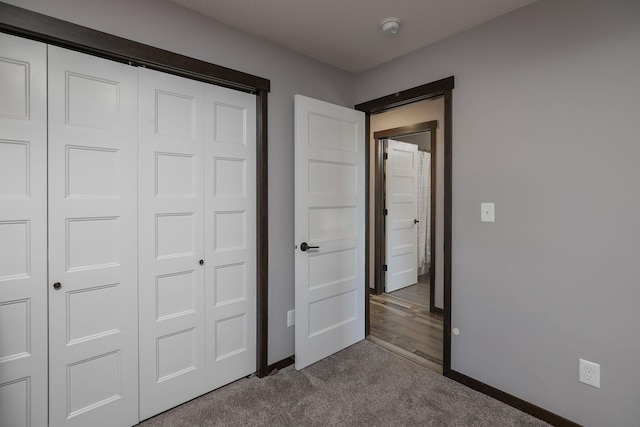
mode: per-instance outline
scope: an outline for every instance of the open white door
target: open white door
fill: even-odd
[[[413,284],[417,283],[417,185],[417,161],[418,145],[392,140],[387,140],[387,154],[385,179],[386,203],[386,263],[387,267],[385,285],[385,292],[391,292]]]
[[[295,263],[295,368],[301,369],[363,339],[364,335],[365,211],[365,126],[363,113],[296,94],[295,99],[295,236],[296,240]]]

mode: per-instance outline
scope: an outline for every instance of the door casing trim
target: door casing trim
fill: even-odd
[[[369,231],[369,213],[370,207],[368,198],[370,187],[371,172],[369,166],[371,155],[371,145],[369,141],[370,118],[372,114],[379,113],[412,103],[438,97],[444,97],[444,211],[443,267],[444,297],[443,330],[443,375],[450,376],[451,369],[451,274],[452,196],[452,93],[455,84],[454,77],[453,76],[399,92],[356,105],[354,108],[365,113],[366,140],[365,163],[367,205],[365,221],[365,227]],[[370,237],[367,232],[365,242],[365,251],[367,255],[365,261],[365,335],[369,335],[370,331],[369,289]]]

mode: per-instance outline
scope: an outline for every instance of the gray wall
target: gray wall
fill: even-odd
[[[5,2],[51,16],[185,55],[270,79],[272,90],[269,96],[269,278],[269,364],[290,356],[294,353],[294,328],[286,328],[286,311],[294,307],[293,221],[294,217],[293,198],[293,96],[297,93],[345,106],[353,106],[354,79],[352,75],[241,32],[164,0],[10,0]]]
[[[453,369],[586,426],[640,426],[640,369],[636,368],[640,353],[640,107],[640,1],[543,0],[356,77],[356,102],[362,102],[452,75],[457,79],[453,95],[453,161],[452,322],[462,333],[452,338],[452,365]],[[601,364],[601,389],[596,389],[577,382],[579,357]],[[496,223],[480,223],[480,202],[496,202]]]

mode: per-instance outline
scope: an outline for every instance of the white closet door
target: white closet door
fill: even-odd
[[[252,95],[224,88],[207,85],[207,124],[205,153],[206,195],[206,263],[207,385],[209,390],[214,389],[252,373],[256,371],[256,126],[256,97]]]
[[[137,271],[137,195],[137,70],[129,66],[49,46],[49,254],[50,408],[50,426],[123,426],[136,424],[138,420]]]
[[[205,354],[204,267],[199,261],[204,259],[204,95],[205,91],[202,83],[145,69],[139,69],[139,104],[140,108],[139,125],[139,215],[140,349],[140,417],[145,419],[206,392]]]
[[[47,337],[46,176],[46,45],[0,33],[0,340],[0,426],[43,426],[47,424]]]

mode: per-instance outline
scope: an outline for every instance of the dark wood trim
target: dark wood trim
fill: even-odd
[[[268,92],[264,90],[259,90],[256,97],[257,109],[257,161],[256,165],[257,187],[257,234],[258,238],[257,245],[257,332],[257,375],[262,377],[268,374],[268,267],[268,176]]]
[[[432,121],[417,123],[405,126],[389,129],[378,131],[374,133],[374,140],[389,138],[411,135],[417,133],[435,130],[437,128],[438,124],[437,120],[432,120]]]
[[[530,403],[498,389],[474,379],[456,371],[450,370],[444,375],[475,390],[492,397],[504,403],[544,421],[552,425],[559,427],[582,427],[581,425]]]
[[[433,309],[430,309],[430,312],[441,316],[444,316],[444,310],[442,308],[436,307],[434,305]]]
[[[375,190],[375,202],[374,221],[375,237],[374,242],[375,262],[374,271],[375,275],[374,290],[376,295],[383,294],[385,285],[385,273],[383,267],[386,261],[385,256],[385,218],[384,214],[385,202],[384,153],[386,148],[384,144],[385,139],[410,135],[422,132],[430,131],[430,147],[433,159],[435,159],[437,121],[433,120],[375,132],[373,136],[375,147],[375,160],[376,168],[374,177],[376,185]],[[432,268],[430,282],[434,283],[436,275],[434,267],[436,258],[435,249],[435,213],[431,218],[431,230]],[[435,188],[435,160],[431,167],[432,188]],[[435,209],[435,191],[431,191],[430,197],[432,209]],[[369,305],[368,300],[365,307]]]
[[[446,375],[451,369],[451,336],[452,290],[451,274],[452,258],[451,252],[452,232],[452,119],[452,88],[445,90],[444,99],[444,190],[444,223],[443,254],[444,258],[443,269],[444,292],[443,347],[443,373]]]
[[[267,154],[268,138],[268,92],[271,88],[269,80],[122,38],[0,2],[0,31],[116,61],[149,68],[172,74],[255,94],[257,99],[257,139],[256,143],[257,157],[257,197],[256,201],[257,227],[257,365],[256,371],[260,375],[267,373],[268,329],[268,158]]]
[[[380,295],[384,289],[385,273],[384,275],[385,253],[384,245],[379,240],[379,235],[381,239],[385,234],[385,224],[383,212],[385,207],[384,194],[384,146],[376,140],[374,133],[375,147],[375,169],[374,174],[375,186],[374,190],[375,194],[374,205],[374,231],[375,235],[374,242],[375,264],[374,268],[375,276],[374,284],[375,294]]]
[[[406,90],[370,101],[356,105],[355,109],[371,114],[380,112],[415,102],[443,95],[445,90],[452,90],[454,87],[454,77],[452,76],[437,81]]]
[[[444,243],[444,266],[443,270],[444,290],[443,351],[443,371],[445,375],[451,371],[451,255],[451,248],[452,184],[452,93],[455,81],[453,76],[356,105],[355,109],[365,112],[367,125],[369,126],[371,114],[386,111],[407,104],[440,96],[445,97],[444,125]],[[382,183],[378,181],[382,153],[379,153],[379,144],[373,147],[375,155],[375,170],[369,172],[375,174],[376,196],[374,209],[381,213],[381,198],[378,192],[382,187]],[[376,250],[374,261],[377,265],[382,265],[380,253]],[[366,134],[367,150],[371,150],[370,135]],[[368,271],[370,265],[370,258],[368,253],[365,262],[365,267]],[[376,222],[374,229],[376,236],[382,236]],[[375,268],[377,283],[382,283],[378,276],[380,269]],[[367,176],[367,187],[372,177]]]
[[[367,135],[367,145],[365,145],[365,226],[365,259],[369,258],[370,254],[370,234],[369,230],[370,226],[370,217],[368,207],[370,202],[369,189],[370,163],[370,150],[368,149],[369,141],[370,125],[369,114],[366,114],[365,125],[365,135]],[[370,334],[370,307],[369,303],[370,291],[370,269],[367,265],[365,268],[365,290],[364,295],[365,319],[365,337]]]
[[[274,363],[268,366],[267,369],[268,375],[272,374],[275,370],[280,370],[292,365],[295,363],[294,356],[291,356]]]
[[[149,68],[185,77],[252,93],[261,90],[270,91],[270,81],[266,79],[147,45],[102,32],[18,7],[0,2],[0,31],[97,56],[116,61]]]
[[[436,250],[436,218],[435,207],[437,206],[436,191],[438,183],[437,174],[437,159],[438,155],[436,125],[436,129],[433,129],[430,135],[431,137],[431,159],[430,178],[431,182],[430,186],[432,190],[430,193],[430,207],[431,205],[430,226],[431,233],[430,240],[430,251],[431,255],[430,276],[430,312],[440,314],[442,315],[444,310],[435,306],[435,277],[441,273],[437,271],[436,264],[437,255]]]
[[[367,285],[365,288],[364,297],[365,295],[365,306],[364,304],[365,310],[365,339],[371,333],[370,318],[371,317],[370,312],[370,307],[369,300],[370,296],[372,293],[372,289]]]

